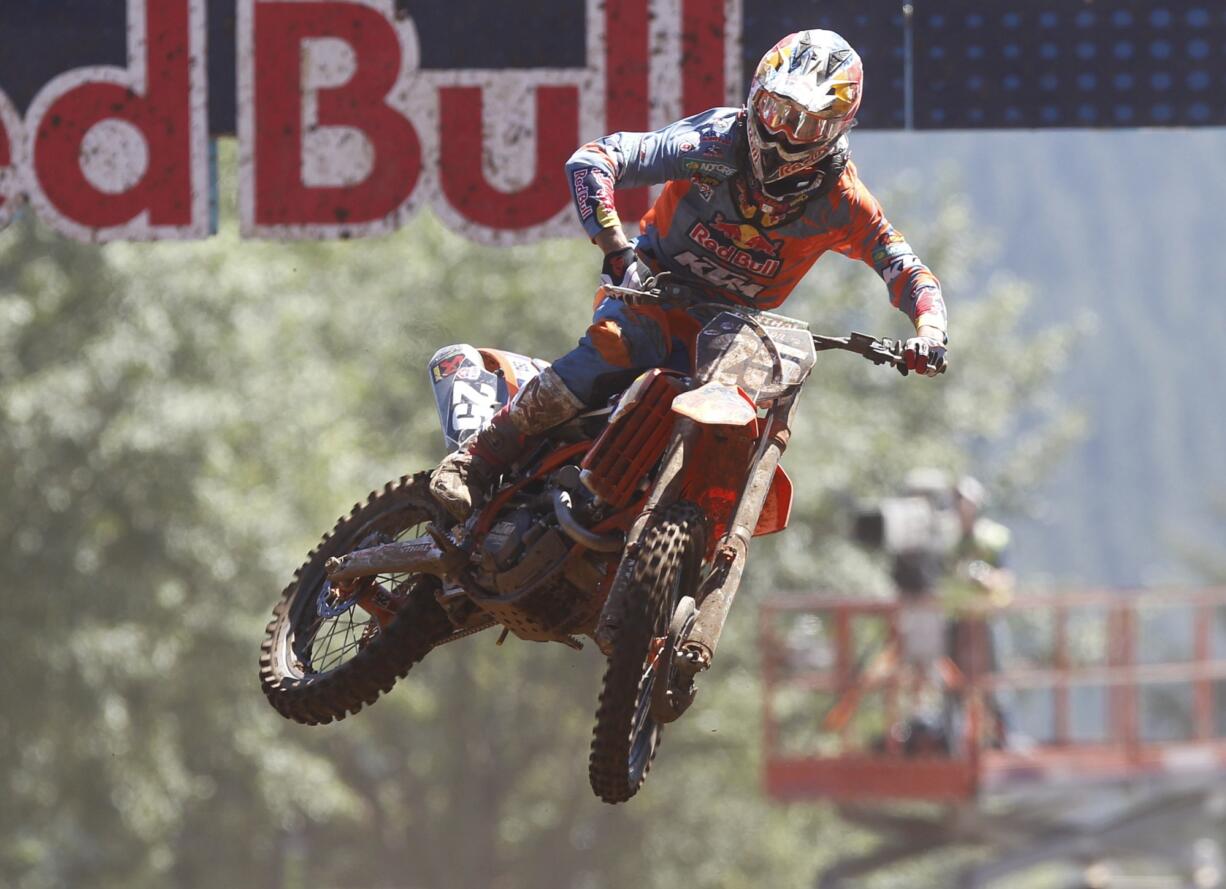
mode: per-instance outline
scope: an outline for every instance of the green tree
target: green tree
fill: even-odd
[[[437,461],[442,446],[424,368],[434,348],[461,340],[550,357],[565,351],[587,322],[597,256],[580,239],[509,249],[472,246],[425,215],[394,237],[355,243],[282,245],[241,242],[229,221],[216,239],[198,244],[82,246],[59,241],[26,220],[0,235],[0,500],[0,568],[10,580],[1,630],[7,677],[0,717],[0,770],[8,804],[0,808],[0,883],[22,887],[401,886],[415,889],[567,887],[801,885],[821,863],[867,842],[821,806],[772,807],[759,794],[758,693],[753,611],[761,596],[780,589],[870,591],[883,582],[870,561],[841,542],[844,494],[885,492],[914,463],[967,468],[1021,488],[1073,426],[1043,394],[1068,340],[1064,333],[1018,334],[1025,291],[1008,282],[966,307],[955,298],[972,234],[963,208],[953,203],[938,220],[925,252],[953,292],[954,372],[940,381],[904,379],[844,355],[822,356],[785,462],[798,482],[793,529],[756,546],[742,596],[694,711],[669,731],[652,779],[630,806],[604,807],[586,788],[586,751],[600,670],[597,655],[513,641],[497,649],[490,633],[433,652],[386,701],[338,725],[309,729],[283,722],[263,701],[254,676],[257,647],[274,598],[314,539],[359,493]],[[869,270],[830,260],[787,307],[829,333],[855,326],[898,336],[907,330]]]

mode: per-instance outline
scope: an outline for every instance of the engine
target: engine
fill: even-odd
[[[509,591],[516,585],[514,578],[502,575],[519,575],[513,569],[520,565],[521,559],[549,531],[542,515],[535,514],[528,507],[521,507],[503,515],[487,534],[481,546],[481,571],[483,580],[493,579],[492,587],[504,592]],[[541,561],[548,553],[538,552],[531,558],[524,560],[524,568],[530,568]]]
[[[576,545],[559,527],[551,506],[544,505],[544,497],[503,512],[478,546],[478,566],[474,576],[481,589],[469,592],[476,601],[520,638],[536,641],[556,641],[573,635],[592,632],[601,607],[605,576],[613,570],[608,557]]]

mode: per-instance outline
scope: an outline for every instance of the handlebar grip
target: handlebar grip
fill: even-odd
[[[898,370],[904,377],[910,373],[906,367],[903,355],[905,341],[888,338],[878,338],[854,331],[850,336],[844,338],[823,336],[816,334],[812,335],[815,348],[819,351],[838,349],[856,353],[876,364],[889,364]],[[947,359],[937,374],[945,374],[950,364]]]

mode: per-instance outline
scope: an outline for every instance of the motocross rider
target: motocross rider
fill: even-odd
[[[842,37],[828,30],[806,30],[785,37],[758,63],[744,108],[714,108],[649,133],[619,132],[582,146],[570,159],[565,170],[582,226],[604,255],[602,282],[636,289],[647,276],[667,270],[670,281],[703,300],[770,310],[780,305],[821,254],[833,250],[871,265],[887,284],[891,302],[913,321],[917,334],[905,342],[905,365],[922,375],[934,376],[946,360],[946,312],[939,282],[887,220],[875,198],[861,182],[850,158],[848,136],[862,101],[862,59]],[[600,290],[593,322],[577,346],[527,383],[489,423],[441,463],[430,478],[432,495],[455,517],[463,520],[481,501],[498,475],[522,454],[532,438],[613,395],[646,369],[667,366],[689,371],[689,351],[702,324],[692,312],[666,305],[633,306]],[[614,188],[667,184],[641,223],[642,234],[632,244],[623,233],[614,202]]]

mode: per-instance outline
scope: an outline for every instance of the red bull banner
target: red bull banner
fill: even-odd
[[[562,166],[577,145],[612,131],[656,129],[686,114],[743,101],[747,77],[763,53],[784,34],[810,27],[838,30],[860,51],[867,75],[860,128],[940,129],[1226,125],[1226,7],[1218,0],[922,0],[783,0],[757,5],[740,0],[447,0],[5,0],[0,6],[0,226],[24,205],[57,231],[84,240],[203,238],[214,229],[215,187],[211,138],[238,137],[241,228],[246,237],[285,239],[352,237],[391,231],[428,206],[452,228],[484,243],[517,243],[576,232]],[[737,252],[738,262],[771,263],[771,245],[713,227],[692,235]],[[647,207],[646,192],[618,193],[622,219],[636,220]]]
[[[129,46],[126,66],[89,66],[61,73],[43,86],[22,117],[0,91],[0,220],[7,221],[20,201],[27,200],[45,222],[67,236],[87,240],[203,237],[209,233],[209,181],[203,0],[147,3],[135,0],[128,7]]]
[[[236,74],[235,130],[238,138],[241,229],[246,237],[285,239],[342,238],[389,232],[427,205],[453,228],[486,243],[514,243],[576,232],[562,167],[581,142],[614,130],[653,128],[692,111],[739,100],[737,4],[720,0],[588,0],[581,11],[577,51],[561,50],[566,65],[504,68],[423,68],[422,59],[438,48],[425,45],[416,21],[392,0],[239,0],[235,8]],[[0,212],[10,214],[23,198],[46,223],[67,236],[84,240],[202,238],[212,230],[206,0],[127,0],[126,13],[127,64],[85,66],[57,75],[37,91],[22,114],[0,89]],[[618,199],[628,219],[647,208],[642,190]],[[455,53],[481,51],[458,43]]]

